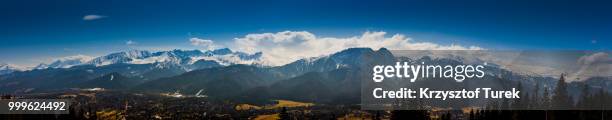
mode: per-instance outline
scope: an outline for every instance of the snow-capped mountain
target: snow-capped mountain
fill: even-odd
[[[92,60],[93,57],[82,55],[78,55],[74,56],[71,56],[58,59],[45,67],[50,68],[69,68],[76,65],[80,65],[85,63],[91,60]],[[43,64],[38,66],[43,67],[45,66],[44,64]]]
[[[0,75],[11,73],[16,71],[20,71],[24,70],[24,69],[18,66],[8,64],[4,63],[0,63]]]
[[[148,51],[134,50],[130,50],[130,51],[114,53],[112,53],[108,55],[95,58],[90,61],[89,60],[86,64],[98,66],[103,66],[112,64],[123,63],[129,63],[133,61],[147,58],[151,57],[152,54]]]
[[[17,92],[24,92],[31,88],[42,90],[61,89],[77,86],[86,88],[107,85],[101,87],[121,89],[128,87],[134,87],[138,89],[163,92],[180,90],[194,93],[203,88],[207,88],[207,91],[226,91],[228,87],[237,87],[242,88],[225,95],[239,95],[243,92],[249,92],[262,86],[268,85],[276,91],[307,91],[314,86],[328,86],[328,88],[323,87],[316,93],[325,97],[327,93],[334,93],[340,95],[350,94],[358,99],[359,95],[360,81],[371,79],[362,75],[369,75],[373,65],[392,65],[396,62],[408,62],[412,64],[423,64],[456,65],[471,64],[474,60],[466,60],[466,58],[454,56],[426,56],[416,57],[396,55],[390,51],[384,48],[376,50],[369,48],[351,48],[327,55],[318,57],[301,59],[282,66],[260,66],[262,53],[248,54],[227,49],[220,49],[207,51],[193,50],[177,50],[153,52],[136,50],[114,53],[94,58],[88,61],[77,64],[69,68],[37,70],[18,72],[0,77],[0,91]],[[546,89],[553,89],[558,79],[549,77],[522,74],[501,68],[496,63],[488,63],[485,69],[486,73],[485,79],[467,80],[463,82],[440,82],[440,80],[455,80],[449,79],[423,80],[418,83],[409,83],[409,85],[428,87],[448,87],[465,86],[469,87],[482,86],[506,87],[515,84],[519,81],[524,85],[527,91],[532,91],[535,85],[550,86]],[[612,84],[609,77],[592,78],[584,82],[598,89],[607,88]],[[578,95],[581,87],[579,84],[570,84],[568,88],[574,96]],[[286,95],[284,92],[269,94]],[[122,80],[135,80],[133,81],[124,81],[129,84],[121,83]],[[45,63],[38,67],[48,67]],[[251,65],[232,65],[245,63]],[[1,70],[11,67],[0,67]],[[325,90],[331,88],[335,90]]]
[[[279,71],[283,71],[286,75],[291,76],[295,76],[300,75],[304,73],[311,72],[322,72],[334,70],[342,68],[366,68],[374,63],[381,64],[392,64],[395,60],[394,56],[385,48],[382,48],[376,51],[370,48],[350,48],[327,56],[316,57],[301,59],[291,63],[281,66],[275,68]]]
[[[258,64],[260,60],[262,53],[249,54],[241,52],[235,52],[227,48],[206,51],[194,50],[181,50],[177,49],[169,51],[165,51],[153,52],[141,50],[135,50],[113,53],[103,56],[93,58],[81,55],[68,57],[56,60],[50,64],[40,64],[33,69],[60,68],[69,68],[75,66],[84,65],[103,66],[115,64],[154,64],[160,68],[178,67],[187,71],[189,71],[200,68],[205,68],[217,65],[248,64]]]
[[[48,65],[44,63],[40,63],[40,64],[32,68],[33,70],[44,69],[49,68],[49,65]]]

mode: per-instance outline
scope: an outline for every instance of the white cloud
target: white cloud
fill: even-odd
[[[86,21],[95,20],[105,18],[108,16],[99,15],[91,14],[92,15],[87,15],[83,16],[83,18],[82,19]]]
[[[62,61],[77,60],[82,62],[86,62],[91,60],[95,57],[80,54],[76,54],[78,55],[68,56],[54,59],[57,61],[57,60]]]
[[[608,77],[612,76],[612,58],[610,58],[609,54],[604,52],[593,53],[595,54],[586,55],[581,57],[577,60],[577,64],[579,67],[575,73],[571,76],[569,77],[573,78],[568,80],[571,80],[578,79],[583,80],[596,76],[603,76]]]
[[[579,58],[577,62],[580,65],[588,65],[595,64],[608,63],[608,64],[612,63],[612,60],[608,54],[603,52],[599,52],[590,55],[586,55]]]
[[[128,42],[127,40],[125,44],[128,45],[132,45],[139,44],[137,42],[130,40],[128,40]]]
[[[305,31],[282,31],[284,32],[270,33],[249,34],[240,38],[236,38],[232,41],[223,45],[216,44],[213,40],[194,37],[189,39],[190,44],[199,47],[204,50],[212,50],[227,46],[234,50],[248,53],[263,52],[261,60],[257,63],[274,66],[283,65],[303,58],[318,57],[335,53],[349,48],[360,47],[368,47],[374,49],[378,49],[384,47],[393,50],[478,50],[483,48],[472,46],[469,47],[451,44],[452,45],[444,45],[428,42],[417,42],[401,34],[397,34],[388,36],[386,32],[366,32],[358,36],[342,37],[318,37],[312,33]],[[139,44],[135,41],[129,40],[124,44],[129,45]],[[87,60],[92,59],[85,56],[78,56],[75,58],[87,58],[82,60]],[[151,49],[158,49],[161,47],[148,48]],[[163,50],[176,49],[174,48],[162,49]]]
[[[348,48],[359,47],[368,47],[374,49],[378,49],[382,47],[394,50],[478,50],[483,48],[474,46],[466,47],[458,45],[441,45],[429,42],[415,42],[412,39],[400,34],[396,34],[389,37],[385,36],[387,32],[365,32],[360,36],[356,36],[344,38],[326,37],[318,37],[310,32],[302,31],[283,31],[285,32],[271,33],[249,34],[244,37],[234,39],[234,43],[231,45],[232,49],[249,53],[260,52],[260,51],[264,53],[262,59],[271,65],[282,65],[304,58],[321,56],[331,54]]]
[[[210,50],[214,49],[218,47],[219,46],[215,44],[214,41],[206,39],[202,39],[194,37],[195,38],[190,38],[190,40],[189,40],[191,44],[192,45],[202,47],[202,49],[209,50]]]
[[[83,55],[82,55],[78,54],[80,55],[68,56],[59,58],[55,58],[51,63],[45,65],[49,65],[46,67],[57,68],[69,68],[73,66],[80,65],[89,61],[93,59],[94,57]]]

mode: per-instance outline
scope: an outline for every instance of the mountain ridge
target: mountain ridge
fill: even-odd
[[[157,64],[158,67],[168,67],[166,65],[178,66],[183,68],[184,70],[189,71],[197,69],[190,65],[202,60],[210,62],[217,62],[218,65],[242,64],[241,61],[258,60],[261,58],[261,52],[250,54],[239,52],[235,52],[228,48],[222,48],[220,49],[204,51],[198,50],[183,50],[177,49],[166,51],[151,52],[144,50],[133,50],[111,53],[103,56],[95,57],[84,56],[84,55],[71,56],[58,59],[48,64],[42,63],[29,70],[39,69],[58,68],[69,68],[75,66],[87,65],[102,66],[121,63],[126,64]]]
[[[23,93],[37,92],[56,89],[65,89],[69,87],[105,87],[111,89],[128,90],[163,93],[180,91],[181,94],[193,94],[200,90],[204,90],[210,97],[226,99],[243,100],[247,98],[268,99],[272,98],[283,99],[297,99],[307,101],[329,103],[339,102],[358,103],[361,87],[361,81],[371,80],[372,65],[393,65],[399,61],[405,61],[411,64],[430,63],[455,65],[460,64],[468,64],[460,58],[442,58],[425,56],[418,58],[396,57],[386,47],[376,50],[369,48],[350,48],[324,56],[301,59],[282,66],[262,66],[255,64],[224,64],[215,59],[198,59],[194,61],[189,56],[198,56],[209,57],[214,55],[239,57],[242,53],[237,53],[228,49],[221,49],[209,52],[178,50],[151,53],[142,51],[135,51],[113,54],[109,60],[124,61],[119,63],[100,66],[91,64],[74,66],[67,68],[56,68],[38,69],[27,71],[20,71],[0,76],[0,92]],[[456,86],[482,86],[487,85],[499,87],[510,87],[521,81],[527,91],[533,90],[535,85],[550,86],[546,89],[554,89],[557,79],[549,77],[525,75],[502,69],[494,63],[489,63],[485,71],[493,71],[486,74],[487,80],[467,80],[462,83],[457,83],[451,80],[429,80],[425,79],[418,83],[404,83],[396,85],[442,86],[447,89]],[[596,78],[584,82],[600,89],[611,85],[610,78]],[[132,64],[133,59],[153,58],[154,57],[170,57],[170,62],[154,62],[138,64]],[[122,85],[107,81],[108,75],[119,76],[126,79],[133,80],[133,84]],[[577,95],[580,85],[571,83],[569,94]],[[308,97],[301,98],[288,93],[302,93]],[[186,68],[180,64],[191,64],[193,68]],[[262,53],[248,55],[260,57]],[[319,86],[321,89],[311,90]]]

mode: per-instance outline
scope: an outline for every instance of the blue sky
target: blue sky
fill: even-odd
[[[449,44],[474,45],[490,49],[509,49],[596,50],[609,50],[612,36],[612,3],[607,1],[470,1],[361,1],[357,0],[337,1],[318,0],[295,1],[274,1],[266,0],[234,1],[230,0],[216,1],[161,1],[79,0],[46,1],[26,0],[0,2],[0,61],[20,65],[33,65],[58,57],[80,54],[94,56],[130,49],[195,49],[199,47],[190,45],[189,38],[194,37],[213,40],[218,43],[226,42],[253,33],[274,33],[287,30],[296,31],[308,31],[318,36],[331,37],[345,37],[358,36],[367,31],[384,31],[390,34],[403,34],[417,41],[426,41],[444,45]],[[85,15],[98,15],[102,17],[94,20],[83,20]],[[133,41],[137,44],[126,45],[126,41]]]

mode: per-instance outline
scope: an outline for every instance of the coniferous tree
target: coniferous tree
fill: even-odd
[[[544,109],[546,110],[550,108],[550,97],[549,88],[545,86],[544,87],[543,94],[541,98],[543,99],[541,99],[542,105],[541,103],[540,109]]]
[[[425,120],[429,119],[429,114],[427,110],[394,110],[393,112],[392,110],[391,120],[403,120],[407,119],[418,120]]]
[[[597,95],[593,98],[596,99],[594,103],[597,106],[601,106],[598,108],[597,109],[601,110],[605,110],[606,108],[609,104],[608,96],[604,89],[601,89],[598,94],[599,95]]]
[[[442,119],[443,120],[451,120],[452,114],[450,112],[446,112],[448,113],[443,114]]]
[[[579,99],[577,107],[579,107],[581,109],[586,109],[590,106],[588,105],[590,101],[590,91],[589,86],[585,83],[583,83],[583,86],[580,99]]]
[[[290,120],[290,117],[287,111],[286,107],[283,107],[280,113],[279,114],[280,120]]]
[[[447,120],[446,117],[446,113],[445,113],[441,115],[440,120]]]
[[[524,101],[523,101],[525,94],[522,87],[522,83],[519,81],[518,81],[516,89],[517,89],[522,92],[519,92],[519,97],[521,98],[515,98],[511,106],[512,106],[511,109],[523,109],[524,105]]]
[[[469,113],[469,120],[475,120],[475,118],[473,117],[475,117],[473,108]]]
[[[560,78],[555,89],[554,94],[552,98],[552,107],[555,109],[567,109],[571,107],[572,105],[571,99],[569,95],[568,94],[567,88],[567,84],[565,81],[565,79],[563,73],[560,77]]]
[[[530,107],[533,109],[540,109],[540,105],[542,102],[541,103],[541,98],[539,98],[539,95],[540,83],[536,81],[535,88],[534,86],[534,91],[532,93],[531,101],[528,103],[530,103]]]
[[[529,96],[531,95],[527,92],[525,92],[524,95],[524,100],[522,100],[523,107],[520,109],[526,110],[524,109],[529,109],[533,106],[530,106],[530,104],[532,101],[532,100]],[[522,96],[521,98],[523,98]]]
[[[381,120],[381,116],[382,118],[380,111],[376,111],[375,115],[373,116],[372,120]]]

